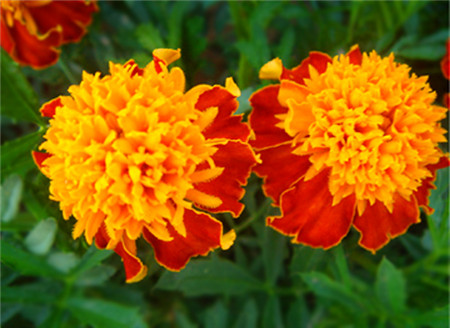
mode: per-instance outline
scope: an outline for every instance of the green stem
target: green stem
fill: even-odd
[[[271,201],[270,199],[266,199],[260,208],[255,214],[255,215],[250,216],[249,218],[240,225],[234,228],[235,232],[237,233],[242,230],[246,228],[248,226],[255,220],[259,218],[260,216],[266,212],[268,208],[271,203]]]

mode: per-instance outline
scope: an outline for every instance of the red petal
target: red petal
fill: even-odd
[[[101,249],[105,249],[107,246],[110,240],[110,239],[106,231],[105,225],[103,223],[98,230],[95,236],[95,244],[97,248]]]
[[[415,197],[411,197],[410,202],[395,194],[393,213],[389,212],[383,203],[376,201],[372,206],[368,205],[362,216],[356,215],[353,226],[361,233],[359,244],[363,247],[374,252],[388,243],[390,239],[405,233],[409,226],[420,221],[418,205]]]
[[[161,65],[165,65],[165,62],[161,59],[154,55],[153,54],[153,59],[155,67],[155,69],[158,74],[162,72],[162,68]]]
[[[147,268],[143,264],[139,258],[127,247],[123,241],[120,241],[117,245],[114,250],[122,259],[124,265],[126,276],[126,282],[129,283],[136,282],[142,280],[145,276],[147,272]],[[134,241],[131,242],[134,243]]]
[[[220,86],[216,86],[211,89],[201,94],[196,104],[196,108],[203,111],[211,107],[218,107],[218,114],[212,123],[205,129],[203,133],[207,139],[216,138],[238,139],[243,141],[247,140],[250,134],[250,129],[246,124],[241,122],[242,118],[242,115],[231,116],[238,107],[238,102],[232,94],[224,88]]]
[[[318,72],[320,74],[325,72],[328,64],[332,62],[332,59],[326,54],[319,52],[314,51],[310,53],[309,57],[303,60],[300,65],[290,70],[285,68],[283,70],[281,77],[281,79],[286,79],[294,81],[300,84],[304,84],[304,79],[310,77],[309,72],[309,65],[312,65]]]
[[[58,31],[54,30],[39,38],[35,35],[31,35],[26,27],[16,20],[14,20],[14,25],[9,28],[9,34],[11,39],[15,41],[13,46],[7,42],[7,47],[11,47],[10,55],[17,63],[24,65],[29,65],[35,68],[42,68],[55,64],[59,56],[59,51],[54,48],[60,44],[61,39],[61,35]]]
[[[62,107],[61,98],[62,97],[58,97],[45,103],[41,106],[40,111],[42,116],[45,117],[53,118],[55,114],[57,106],[58,107]]]
[[[339,243],[349,231],[355,212],[355,201],[353,196],[346,197],[338,205],[332,206],[332,196],[328,189],[328,171],[324,171],[312,179],[306,182],[302,180],[281,196],[281,207],[282,215],[279,217],[269,217],[266,223],[270,226],[284,234],[297,237],[292,242],[305,244],[315,247],[329,248]]]
[[[450,75],[450,39],[448,39],[447,41],[446,48],[447,46],[447,51],[444,57],[442,58],[441,63],[441,69],[443,74],[446,79],[449,79]]]
[[[255,140],[250,140],[251,145],[256,148],[264,148],[279,144],[292,139],[284,130],[275,126],[275,125],[281,121],[274,116],[278,114],[286,114],[288,109],[286,107],[282,107],[277,100],[279,91],[280,85],[270,85],[252,94],[249,100],[253,109],[249,117],[250,124],[255,134]]]
[[[163,266],[170,270],[177,271],[183,269],[192,256],[206,255],[212,250],[220,246],[222,234],[222,224],[218,221],[206,214],[195,211],[186,209],[184,215],[184,222],[186,229],[186,237],[180,236],[169,223],[168,228],[174,240],[169,241],[163,241],[158,239],[146,229],[144,229],[144,238],[153,246],[156,260]]]
[[[428,206],[429,202],[428,198],[431,194],[430,189],[434,189],[436,188],[433,183],[436,178],[436,171],[445,167],[450,166],[450,159],[446,156],[442,156],[439,162],[435,164],[426,166],[427,168],[432,174],[432,176],[427,178],[423,180],[421,185],[414,194],[414,196],[417,200],[419,207],[420,205],[429,216],[435,210]]]
[[[256,162],[255,156],[249,146],[239,141],[230,141],[225,144],[217,146],[218,150],[212,157],[214,162],[217,167],[225,168],[221,175],[210,181],[196,184],[194,188],[210,195],[218,197],[222,200],[222,204],[215,208],[205,208],[207,211],[215,213],[222,212],[230,212],[236,217],[240,215],[244,207],[239,201],[243,196],[245,192],[242,186],[246,184],[252,169]],[[205,163],[198,167],[198,170],[208,168],[207,164]]]
[[[144,70],[138,67],[138,66],[133,59],[131,59],[125,63],[124,66],[125,68],[129,67],[133,67],[131,73],[131,77],[132,77],[137,74],[137,75],[142,76],[144,72]]]
[[[362,61],[362,55],[358,45],[353,45],[355,46],[352,46],[348,53],[345,55],[349,57],[351,63],[355,65],[361,65]]]
[[[95,1],[73,0],[69,1],[54,1],[42,6],[27,7],[29,11],[36,23],[41,34],[44,34],[60,25],[62,29],[62,43],[75,42],[79,41],[86,32],[86,26],[90,24],[92,20],[92,14],[99,10]]]
[[[309,161],[309,156],[300,156],[292,154],[293,149],[289,143],[279,145],[261,150],[260,153],[262,163],[257,165],[254,169],[255,173],[264,178],[263,190],[267,196],[271,197],[274,201],[276,206],[279,204],[281,194],[292,186],[292,184],[298,180],[304,175],[311,164]]]
[[[443,100],[444,106],[445,106],[450,109],[450,93],[445,93],[447,94],[444,94]]]
[[[32,156],[35,163],[38,167],[40,169],[41,169],[43,165],[42,164],[43,161],[48,158],[51,157],[51,154],[45,153],[44,152],[32,151]]]

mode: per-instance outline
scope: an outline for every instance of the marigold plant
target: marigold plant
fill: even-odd
[[[191,257],[205,254],[218,247],[228,249],[236,237],[233,230],[224,235],[222,223],[208,213],[230,212],[236,218],[243,211],[243,205],[239,201],[244,193],[243,187],[257,159],[248,143],[250,132],[249,126],[241,122],[242,115],[232,115],[237,108],[240,91],[231,78],[226,80],[226,87],[199,85],[185,92],[185,75],[178,66],[168,70],[167,66],[181,56],[179,50],[159,49],[153,52],[154,60],[141,70],[132,59],[124,65],[110,63],[110,74],[103,77],[98,73],[92,75],[84,72],[81,84],[69,87],[70,96],[61,96],[43,105],[40,113],[50,118],[50,125],[44,137],[45,141],[39,148],[46,152],[34,152],[34,158],[41,170],[50,180],[50,198],[59,202],[65,220],[72,215],[77,220],[72,237],[77,238],[83,234],[89,244],[95,240],[96,247],[112,249],[123,258],[127,282],[136,282],[146,276],[146,266],[137,258],[136,240],[142,236],[153,246],[156,260],[170,270],[181,270]]]
[[[0,19],[1,29],[0,45],[17,62],[22,65],[28,65],[34,68],[43,68],[55,64],[59,57],[58,47],[64,44],[79,41],[86,32],[86,28],[91,22],[93,13],[99,10],[95,1],[74,0],[70,1],[36,0],[27,1],[2,0],[0,5],[1,11]]]
[[[264,178],[264,191],[281,210],[281,215],[267,218],[267,224],[282,233],[294,237],[293,242],[318,247],[329,248],[339,243],[353,225],[361,234],[359,245],[374,252],[387,243],[392,238],[404,233],[411,224],[419,222],[419,206],[429,213],[433,211],[428,205],[428,197],[435,178],[435,171],[448,165],[448,159],[438,147],[438,143],[446,141],[445,131],[438,122],[445,117],[447,109],[433,104],[436,96],[427,83],[427,78],[411,74],[408,66],[394,61],[394,55],[382,58],[374,51],[362,54],[356,45],[346,54],[331,58],[324,53],[313,52],[298,66],[291,70],[284,68],[280,59],[274,59],[261,68],[260,78],[278,79],[281,83],[263,88],[252,95],[250,101],[253,108],[249,121],[256,135],[252,143],[263,162],[255,167],[256,173]]]

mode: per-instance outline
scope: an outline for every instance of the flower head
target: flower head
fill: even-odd
[[[357,45],[346,54],[332,58],[320,52],[314,52],[297,67],[291,70],[284,68],[280,60],[275,59],[263,66],[260,72],[260,77],[280,79],[280,84],[266,87],[253,94],[250,101],[254,108],[249,121],[255,133],[253,144],[263,162],[255,167],[255,172],[264,178],[264,191],[281,210],[281,216],[268,217],[267,224],[283,233],[294,237],[293,242],[326,248],[336,245],[347,233],[352,225],[361,233],[360,245],[375,252],[392,238],[405,232],[410,225],[419,221],[419,206],[431,213],[427,198],[437,169],[448,165],[448,160],[438,148],[438,143],[446,141],[445,132],[438,122],[446,116],[446,109],[432,104],[436,96],[427,83],[427,78],[410,74],[409,66],[394,62],[394,55],[382,58],[375,52],[361,54]]]
[[[179,50],[159,49],[153,52],[154,60],[141,70],[132,60],[123,65],[110,63],[110,74],[103,77],[84,73],[82,83],[69,88],[70,96],[61,96],[43,105],[40,113],[51,118],[49,128],[44,137],[46,141],[39,147],[46,152],[34,152],[34,158],[41,170],[50,180],[51,199],[59,202],[65,220],[72,215],[77,220],[73,232],[74,239],[84,234],[88,244],[94,240],[99,248],[113,249],[123,258],[128,282],[138,281],[145,276],[146,268],[136,256],[136,241],[141,235],[153,246],[156,260],[170,270],[181,270],[191,257],[206,254],[216,247],[229,248],[234,240],[234,230],[224,235],[222,224],[208,213],[230,212],[235,217],[239,216],[244,207],[239,201],[244,193],[243,187],[257,159],[247,141],[250,134],[249,126],[241,122],[242,116],[232,116],[238,105],[236,98],[240,92],[231,78],[227,79],[226,87],[199,85],[186,92],[184,72],[178,66],[168,70],[167,65],[179,58]]]
[[[27,1],[2,0],[0,5],[1,11],[0,19],[1,29],[0,45],[17,62],[22,65],[28,65],[34,68],[44,68],[54,64],[58,60],[59,54],[58,47],[63,44],[79,41],[86,32],[86,27],[91,23],[92,15],[98,8],[95,1],[74,0],[70,1],[38,0]]]

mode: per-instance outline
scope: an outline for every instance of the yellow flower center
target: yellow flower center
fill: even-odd
[[[312,165],[304,178],[308,180],[324,169],[330,169],[329,189],[333,197],[333,205],[338,203],[345,197],[355,194],[359,213],[362,214],[368,202],[372,204],[377,200],[382,202],[391,212],[393,207],[393,194],[398,193],[406,199],[421,185],[421,180],[430,176],[427,165],[436,163],[441,155],[436,143],[445,141],[444,132],[438,121],[446,116],[446,108],[432,105],[436,96],[427,83],[427,77],[410,76],[408,66],[394,62],[394,55],[382,59],[373,51],[368,55],[364,52],[361,65],[351,64],[346,56],[336,56],[323,74],[320,74],[310,65],[310,79],[305,79],[305,85],[299,85],[287,80],[282,81],[279,96],[280,103],[288,108],[288,114],[278,116],[281,121],[278,125],[293,137],[294,153],[300,155],[309,155]]]
[[[53,200],[59,201],[66,220],[72,213],[78,221],[74,231],[74,237],[78,237],[84,230],[89,243],[100,225],[104,223],[113,242],[117,242],[124,232],[133,240],[139,237],[144,227],[163,240],[172,239],[166,227],[168,220],[180,234],[185,235],[183,220],[184,209],[192,206],[191,201],[213,208],[221,205],[221,199],[196,191],[194,184],[213,179],[222,174],[223,168],[216,167],[211,157],[217,150],[216,145],[222,141],[206,140],[202,132],[216,116],[217,108],[210,108],[205,111],[196,110],[195,104],[204,87],[200,86],[184,93],[185,79],[181,69],[175,67],[169,72],[165,66],[157,74],[153,61],[139,75],[132,71],[137,67],[110,63],[110,75],[101,78],[99,73],[93,75],[84,73],[82,83],[69,88],[70,96],[61,97],[62,106],[57,108],[41,148],[53,155],[45,161],[44,172],[51,180],[50,188]],[[206,163],[207,169],[198,170],[198,165]]]

